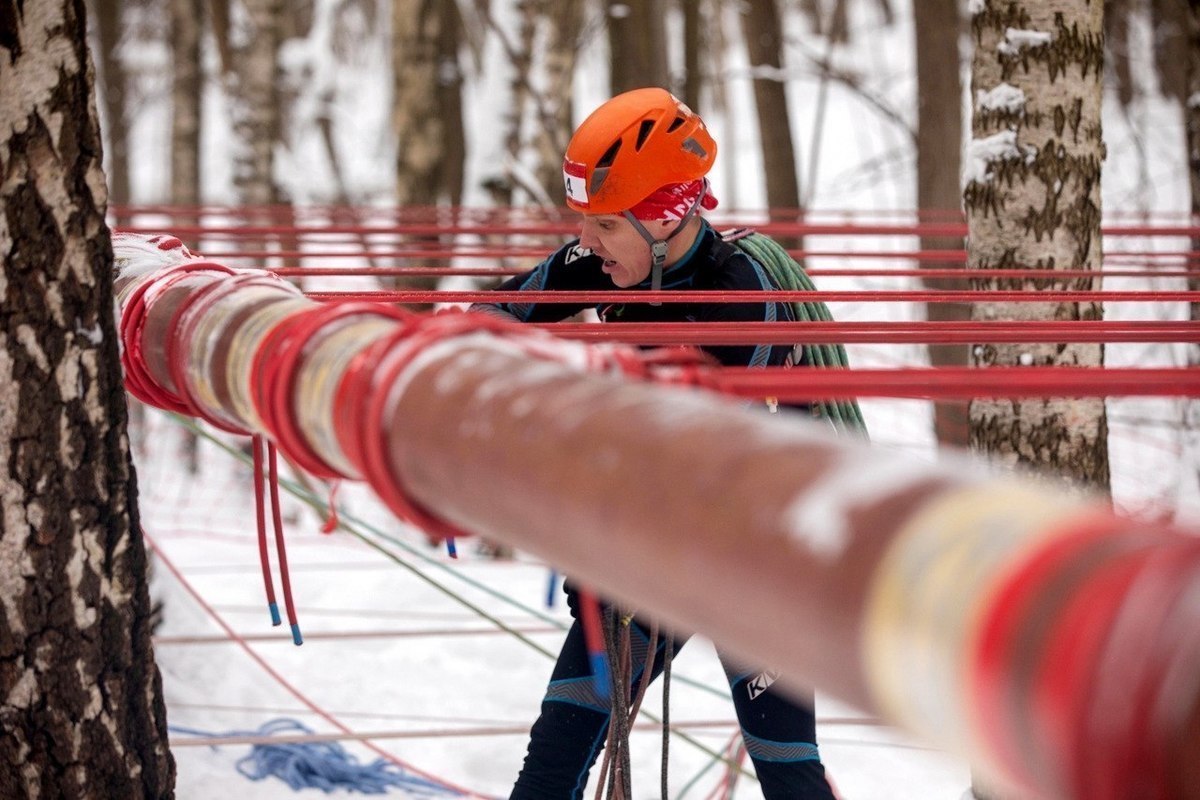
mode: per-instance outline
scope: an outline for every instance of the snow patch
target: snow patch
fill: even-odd
[[[981,139],[974,139],[970,142],[964,173],[965,182],[987,183],[992,179],[991,165],[996,162],[1022,160],[1029,164],[1036,155],[1036,147],[1017,145],[1017,132],[1009,130]]]
[[[1051,33],[1039,31],[1008,28],[1005,35],[1005,39],[999,44],[997,48],[1001,55],[1012,57],[1019,55],[1025,50],[1032,49],[1048,45],[1053,38]]]
[[[1002,83],[988,91],[979,90],[976,94],[976,104],[979,109],[991,111],[1003,111],[1013,113],[1023,112],[1027,99],[1025,93],[1019,88],[1006,83]]]

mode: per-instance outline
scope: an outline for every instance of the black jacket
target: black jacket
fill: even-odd
[[[663,290],[773,290],[777,288],[759,263],[731,244],[723,241],[707,222],[703,222],[701,231],[693,246],[683,258],[663,273]],[[784,302],[738,303],[664,303],[656,306],[648,303],[628,302],[595,306],[600,319],[607,323],[636,322],[710,322],[790,321],[794,319],[790,304]],[[611,291],[616,288],[602,269],[602,259],[580,246],[577,239],[566,244],[528,272],[508,279],[496,289],[507,291]],[[793,349],[791,345],[735,345],[702,347],[724,365],[756,367],[783,365]],[[472,311],[500,311],[523,322],[551,322],[560,321],[586,308],[589,304],[498,303],[472,305]],[[628,291],[648,291],[651,285],[648,278]]]

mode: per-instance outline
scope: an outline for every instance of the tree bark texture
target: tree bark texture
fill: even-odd
[[[1100,212],[1100,174],[1105,152],[1100,117],[1104,45],[1102,0],[989,0],[971,20],[975,48],[972,81],[974,103],[971,154],[964,197],[969,229],[968,268],[1022,267],[1035,272],[1036,278],[977,281],[981,287],[1031,289],[1059,288],[1085,290],[1098,287],[1098,278],[1054,279],[1055,269],[1099,269],[1101,261]],[[1108,490],[1107,413],[1102,399],[1047,399],[1030,400],[984,399],[973,401],[970,412],[972,445],[1002,463],[1037,468],[1062,475],[1070,484]],[[974,348],[976,366],[1009,365],[1079,367],[1103,365],[1103,344],[989,345]],[[975,304],[975,320],[1098,320],[1103,317],[1100,303],[984,303]]]
[[[680,96],[684,103],[694,110],[700,109],[700,95],[704,82],[704,73],[701,64],[706,60],[705,55],[707,40],[705,25],[708,13],[712,12],[706,0],[680,0],[683,23],[683,40],[684,72],[681,83]]]
[[[86,49],[84,0],[3,0],[0,18],[11,22],[0,39],[0,289],[5,297],[0,311],[0,497],[4,523],[0,537],[0,798],[172,798],[175,765],[169,751],[160,679],[151,651],[146,565],[135,502],[136,490],[126,431],[126,412],[113,317],[112,254],[104,218],[106,197],[91,67]]]
[[[751,68],[757,71],[752,81],[757,110],[768,206],[773,210],[800,209],[799,183],[783,71],[782,34],[777,0],[749,0],[744,5],[741,20]],[[779,239],[787,247],[797,247],[801,244],[790,236]]]
[[[1185,118],[1192,224],[1196,225],[1200,217],[1200,103],[1190,99],[1182,108]],[[1186,64],[1187,98],[1200,98],[1200,3],[1191,2],[1186,17],[1187,55]],[[1192,469],[1200,473],[1200,400],[1192,399],[1185,404],[1185,442],[1192,459]],[[1200,345],[1190,344],[1187,349],[1187,366],[1200,367]],[[1189,316],[1192,321],[1200,321],[1200,303],[1190,303]],[[1200,291],[1200,279],[1191,276],[1188,280],[1188,290]],[[1191,251],[1200,253],[1200,236],[1192,236]],[[1194,268],[1195,264],[1189,264],[1189,269]]]
[[[667,35],[665,23],[665,0],[607,0],[610,56],[611,91],[613,95],[637,88],[654,86],[666,88],[670,86],[667,56]]]
[[[281,135],[281,114],[278,93],[278,54],[281,42],[281,20],[284,8],[283,0],[243,0],[248,29],[242,44],[234,50],[234,85],[230,93],[233,109],[233,126],[237,143],[234,158],[234,183],[244,204],[251,206],[265,206],[280,203],[281,196],[274,178],[274,148]]]
[[[461,199],[463,162],[461,95],[461,73],[456,55],[461,27],[456,3],[433,0],[393,0],[393,59],[394,75],[393,126],[398,142],[396,168],[397,204],[402,205],[435,205],[441,197]]]
[[[170,0],[169,10],[171,47],[173,59],[171,119],[171,203],[180,206],[197,206],[200,201],[200,137],[202,114],[203,81],[201,40],[204,11],[204,0]]]
[[[961,206],[962,90],[958,33],[962,28],[958,0],[925,0],[914,5],[915,59],[917,67],[918,121],[916,153],[917,163],[917,196],[919,212],[958,212]],[[968,404],[964,401],[942,401],[934,404],[934,428],[939,445],[964,448],[969,444]],[[967,346],[930,344],[928,348],[931,366],[965,366],[969,360]],[[926,318],[931,321],[962,321],[970,319],[971,311],[967,304],[926,303]],[[924,251],[961,249],[962,239],[921,237],[920,248]],[[962,280],[925,278],[923,282],[930,289],[962,288]],[[951,265],[944,262],[921,262],[921,267],[944,268]]]
[[[555,204],[566,206],[562,188],[562,159],[574,127],[572,118],[573,80],[583,22],[584,0],[541,0],[542,12],[547,28],[544,63],[545,79],[542,101],[539,105],[541,119],[535,127],[534,147],[537,157],[535,172],[542,188]]]
[[[95,24],[100,45],[99,60],[104,89],[102,100],[104,105],[109,163],[108,184],[110,201],[120,207],[129,204],[131,199],[128,146],[129,132],[126,114],[127,76],[119,52],[122,34],[125,29],[122,18],[123,0],[95,0],[96,19]]]

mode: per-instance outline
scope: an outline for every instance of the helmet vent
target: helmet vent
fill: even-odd
[[[610,167],[613,163],[623,142],[618,138],[601,157],[594,167],[597,169]]]
[[[676,116],[668,128],[667,133],[673,132],[678,128],[687,120],[682,116]]]
[[[635,149],[640,151],[643,145],[656,124],[656,120],[643,120],[640,125],[635,146]]]

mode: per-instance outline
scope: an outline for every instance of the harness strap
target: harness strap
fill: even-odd
[[[656,239],[628,209],[621,213],[649,245],[652,259],[651,284],[651,291],[661,291],[663,273],[668,250],[668,242],[677,235],[698,212],[709,190],[709,182],[705,177],[700,193],[680,220],[674,230],[663,239]],[[659,306],[662,302],[650,302],[651,306]]]

